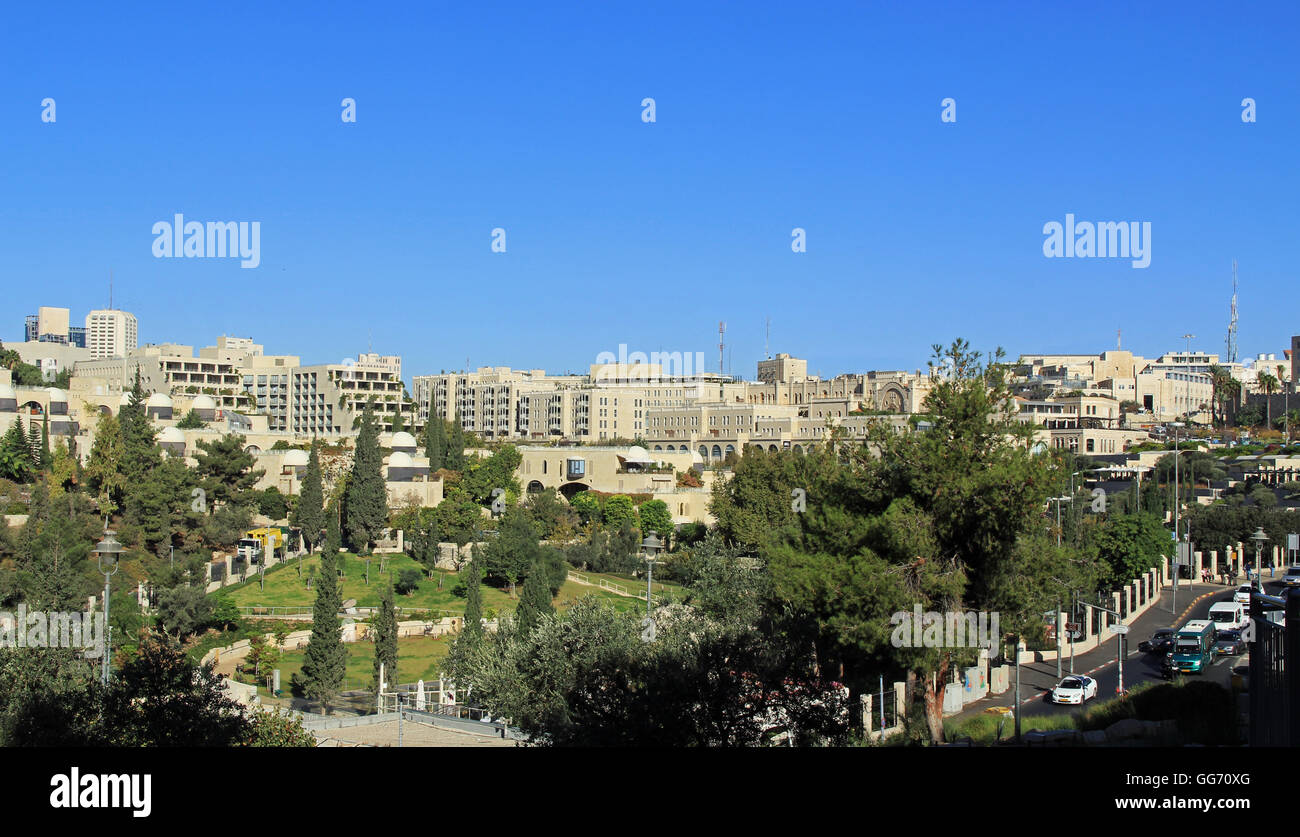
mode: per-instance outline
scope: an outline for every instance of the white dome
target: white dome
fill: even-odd
[[[286,452],[282,460],[282,465],[286,467],[296,467],[307,466],[309,461],[309,456],[308,452],[300,449],[293,449]]]
[[[208,395],[201,394],[194,397],[191,407],[197,410],[216,410],[216,402]]]
[[[414,448],[416,445],[416,440],[411,434],[404,431],[400,431],[393,434],[390,444],[392,448],[407,447]]]
[[[691,450],[692,464],[703,464],[704,462],[703,458],[700,455],[697,450]]]
[[[119,400],[119,406],[124,407],[129,405],[131,400],[131,392],[123,392]]]
[[[185,439],[184,433],[178,428],[174,426],[168,426],[161,429],[158,436],[158,443],[176,443],[185,444]]]
[[[648,452],[644,447],[638,446],[632,446],[629,450],[625,458],[628,463],[649,463],[653,461]]]
[[[414,463],[411,457],[407,454],[398,450],[389,457],[388,464],[389,468],[410,468],[414,467]]]
[[[172,399],[164,393],[156,392],[149,396],[146,403],[146,408],[168,408],[172,407]]]
[[[66,393],[58,388],[53,387],[46,389],[51,403],[58,402],[67,403],[68,399]]]

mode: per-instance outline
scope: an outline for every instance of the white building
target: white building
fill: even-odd
[[[86,347],[91,353],[92,358],[124,357],[130,352],[138,348],[138,325],[136,317],[128,312],[110,309],[91,310],[86,317]]]

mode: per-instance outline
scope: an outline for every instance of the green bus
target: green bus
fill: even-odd
[[[1217,653],[1215,645],[1216,633],[1214,623],[1208,620],[1191,620],[1176,632],[1171,653],[1172,666],[1175,670],[1186,673],[1202,673],[1215,661]]]

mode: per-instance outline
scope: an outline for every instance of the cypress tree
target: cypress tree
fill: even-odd
[[[424,439],[425,453],[429,460],[430,474],[446,466],[447,442],[445,422],[439,417],[434,416],[431,411],[425,430]]]
[[[322,477],[318,451],[319,445],[318,441],[313,441],[306,471],[293,517],[292,523],[300,528],[304,539],[312,547],[319,545],[321,530],[326,527]]]
[[[398,682],[397,619],[395,608],[393,587],[391,583],[386,586],[383,594],[380,607],[373,626],[374,631],[375,653],[373,679],[373,688],[378,692],[381,686],[380,675],[382,663],[384,679],[395,688]]]
[[[539,560],[533,562],[523,586],[520,603],[516,615],[519,624],[524,631],[530,630],[543,616],[553,614],[554,610],[550,588]]]
[[[451,431],[446,444],[446,450],[444,465],[447,469],[455,471],[462,471],[465,465],[465,438],[460,415],[458,411],[455,420],[452,425]]]
[[[43,418],[40,447],[41,453],[41,461],[40,468],[45,469],[50,468],[53,462],[53,458],[50,447],[49,440],[49,428],[48,413]]]
[[[346,670],[347,650],[342,641],[342,624],[338,615],[341,605],[341,591],[339,587],[337,565],[338,553],[327,548],[322,554],[313,613],[313,625],[298,683],[307,698],[320,702],[326,715],[330,713],[334,699],[342,688]]]
[[[467,590],[464,628],[463,635],[468,641],[477,641],[483,637],[482,616],[483,616],[481,582],[482,575],[478,555],[477,546],[472,553],[471,559],[466,568],[463,576]]]
[[[376,540],[387,523],[388,513],[386,490],[381,471],[382,461],[378,443],[378,435],[372,411],[368,406],[363,415],[357,441],[353,465],[345,496],[346,525],[349,541],[358,554],[369,554],[372,542]]]
[[[326,522],[326,537],[322,551],[337,553],[342,549],[342,542],[339,505],[335,503],[325,510]]]

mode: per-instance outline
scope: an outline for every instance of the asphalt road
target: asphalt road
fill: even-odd
[[[1171,591],[1166,588],[1159,603],[1134,621],[1126,640],[1122,680],[1126,690],[1144,681],[1161,680],[1160,654],[1148,654],[1137,651],[1138,642],[1150,638],[1156,629],[1181,626],[1191,619],[1204,619],[1215,602],[1231,599],[1236,587],[1204,584],[1188,585],[1180,584],[1178,595],[1178,612],[1176,616],[1170,612]],[[1060,680],[1057,676],[1056,661],[1025,664],[1020,667],[1021,717],[1076,712],[1081,708],[1077,705],[1058,705],[1050,702],[1050,692]],[[1074,659],[1074,673],[1089,675],[1098,682],[1097,698],[1087,703],[1115,697],[1119,686],[1118,643],[1113,634],[1102,646],[1086,654],[1077,654]],[[1226,687],[1230,685],[1233,670],[1247,666],[1248,653],[1236,656],[1218,658],[1208,672],[1200,675],[1182,675],[1206,677]],[[995,706],[1011,707],[1015,689],[1015,674],[1013,668],[1009,692],[975,702],[951,719],[958,720],[979,714]],[[1265,592],[1276,596],[1282,588],[1278,581],[1271,579],[1265,574]],[[1061,662],[1062,677],[1069,676],[1071,663],[1067,646]]]

